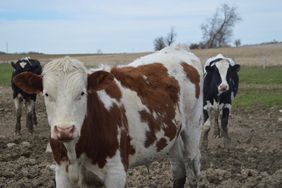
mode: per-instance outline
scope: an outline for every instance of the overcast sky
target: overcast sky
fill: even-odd
[[[47,53],[95,53],[99,48],[105,53],[153,51],[153,40],[159,36],[165,36],[173,26],[177,34],[177,42],[185,43],[198,42],[202,39],[200,25],[213,15],[217,7],[223,3],[227,3],[237,6],[240,15],[243,19],[235,27],[233,37],[233,41],[236,39],[241,39],[242,44],[250,44],[276,40],[282,41],[282,0],[276,0],[196,0],[192,1],[188,0],[74,0],[0,0],[0,51],[6,51],[7,42],[9,52],[24,52],[33,51]]]

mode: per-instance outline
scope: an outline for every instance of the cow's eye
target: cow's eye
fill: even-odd
[[[47,93],[45,93],[44,96],[47,97],[50,95]]]
[[[74,99],[76,100],[80,100],[83,95],[84,97],[85,93],[83,90],[81,93],[77,95]]]

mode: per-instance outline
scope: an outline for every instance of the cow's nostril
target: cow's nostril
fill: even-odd
[[[58,125],[60,126],[55,125],[54,128],[53,135],[55,136],[52,136],[56,139],[63,141],[67,141],[72,140],[75,133],[75,126],[73,125]]]
[[[72,127],[71,132],[73,133],[75,129],[75,126],[73,124]]]
[[[71,126],[67,128],[66,127],[66,131],[70,132],[68,133],[73,133],[75,129],[75,126],[73,125]]]
[[[219,88],[221,90],[227,90],[227,86],[225,85],[220,85]]]

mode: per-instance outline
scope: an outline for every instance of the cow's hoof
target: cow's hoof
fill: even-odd
[[[207,151],[208,149],[208,141],[206,140],[202,142],[201,146],[202,150]]]
[[[199,186],[198,187],[198,182],[196,181],[192,181],[194,182],[189,182],[189,187],[192,188],[198,188]]]
[[[33,134],[34,129],[33,128],[33,124],[32,126],[28,126],[28,132],[32,134]]]
[[[33,134],[33,130],[28,130],[30,136],[31,136],[35,135]]]
[[[220,129],[216,130],[216,128],[213,133],[214,138],[220,138],[221,137],[220,133]]]
[[[227,149],[228,152],[231,146],[231,139],[229,138],[224,138],[223,142],[224,140],[224,148]]]
[[[21,131],[19,130],[15,130],[14,135],[15,136],[21,135]]]
[[[184,188],[184,186],[186,181],[186,177],[182,177],[184,178],[176,179],[174,180],[173,184],[173,188]]]

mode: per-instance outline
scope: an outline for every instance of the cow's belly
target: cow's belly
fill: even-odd
[[[183,122],[179,111],[176,111],[175,118],[171,120],[170,124],[162,123],[159,125],[155,122],[149,125],[149,123],[141,121],[137,121],[136,120],[134,124],[131,118],[129,118],[129,124],[128,128],[130,139],[130,144],[133,149],[136,152],[130,153],[129,158],[129,166],[145,165],[159,158],[166,157],[169,152],[177,139],[178,139],[181,132],[183,128]],[[156,127],[159,127],[159,130],[156,130]],[[155,128],[153,128],[152,124],[154,124]],[[156,116],[153,114],[154,118]]]
[[[174,142],[172,142],[168,145],[162,150],[158,152],[156,152],[156,149],[152,147],[138,150],[134,155],[130,155],[129,158],[129,168],[141,165],[145,165],[149,164],[154,161],[158,159],[161,159],[167,157],[170,150]]]
[[[133,167],[141,165],[145,165],[149,164],[154,161],[161,158],[167,157],[169,152],[173,146],[177,138],[174,138],[174,139],[168,142],[167,141],[167,145],[159,151],[158,150],[156,144],[153,145],[148,147],[148,148],[142,146],[136,147],[135,148],[135,152],[134,154],[129,156],[129,166],[132,167]]]
[[[152,98],[152,100],[147,100],[148,96],[146,96],[141,100],[140,96],[136,92],[124,87],[120,86],[123,96],[121,100],[124,107],[128,125],[128,132],[130,139],[130,145],[129,166],[133,166],[146,164],[151,162],[157,158],[162,157],[169,152],[179,134],[180,129],[185,126],[184,115],[184,108],[183,101],[180,100],[177,104],[166,103],[165,101],[160,102],[159,98]],[[149,102],[155,105],[159,104],[158,108],[152,105],[149,109]],[[169,104],[172,106],[169,109],[167,106]],[[131,152],[133,148],[134,152]]]

